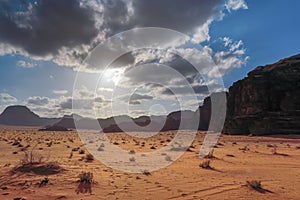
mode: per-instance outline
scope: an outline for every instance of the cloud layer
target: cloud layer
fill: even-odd
[[[29,0],[20,0],[14,1],[4,0],[0,2],[0,55],[15,53],[39,60],[51,60],[59,65],[70,66],[78,66],[92,48],[109,36],[136,27],[162,27],[176,30],[192,36],[194,42],[201,42],[209,40],[209,25],[213,20],[222,18],[224,5],[228,10],[235,10],[248,7],[243,0],[228,0],[225,5],[223,0],[188,0],[184,1],[180,0],[155,0],[151,1],[145,0],[117,0],[113,1],[101,0],[50,0],[52,1],[42,0],[35,1]]]

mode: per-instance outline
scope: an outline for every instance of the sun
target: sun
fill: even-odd
[[[119,69],[105,69],[107,70],[103,71],[102,77],[105,81],[110,82],[112,81],[114,84],[118,84],[118,83],[121,79],[123,74],[123,70]]]

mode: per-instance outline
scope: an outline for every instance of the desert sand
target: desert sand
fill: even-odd
[[[300,199],[300,136],[286,137],[281,136],[271,137],[229,136],[223,134],[214,149],[213,157],[205,159],[199,158],[199,150],[205,136],[205,132],[198,132],[196,137],[190,149],[179,159],[167,167],[150,173],[127,173],[109,168],[96,159],[87,159],[88,152],[75,131],[65,132],[39,132],[37,128],[15,127],[0,127],[0,199],[19,199],[36,200],[45,199],[49,200],[60,199],[143,199],[228,199],[268,199],[277,200]],[[145,139],[136,139],[124,133],[114,133],[108,134],[112,142],[129,151],[142,152],[154,151],[160,148],[176,133],[171,131],[161,133],[151,138]],[[36,163],[31,166],[21,164],[21,160],[24,159],[25,152],[29,152],[33,148],[35,157],[41,156],[40,163]],[[84,171],[93,173],[93,179],[89,182],[80,182],[79,174]],[[248,185],[246,181],[256,181],[261,181],[261,188],[255,190]],[[209,167],[205,168],[200,166],[206,160],[210,160]]]

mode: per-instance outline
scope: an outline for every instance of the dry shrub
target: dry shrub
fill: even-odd
[[[86,161],[90,162],[94,160],[94,156],[93,155],[89,153],[89,155],[88,153],[85,157]]]
[[[26,148],[23,152],[24,154],[20,161],[21,165],[27,165],[40,164],[45,161],[49,159],[50,155],[49,153],[47,156],[45,156],[40,153],[35,151],[35,149],[37,145],[36,145],[31,149]]]
[[[89,172],[81,172],[78,176],[80,184],[81,183],[93,183],[93,173]]]
[[[246,184],[247,186],[257,191],[263,190],[262,189],[261,181],[255,180],[250,180],[252,181],[247,181]]]
[[[212,169],[212,167],[210,165],[210,160],[205,160],[201,163],[200,164],[199,166],[202,168],[207,169]]]
[[[207,154],[204,158],[210,159],[211,158],[215,158],[214,154],[213,156],[214,150],[213,148],[208,154],[208,156]]]

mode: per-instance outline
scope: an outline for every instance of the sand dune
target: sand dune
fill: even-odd
[[[210,168],[203,168],[199,166],[205,159],[199,158],[199,150],[205,135],[204,131],[198,133],[191,147],[182,157],[167,167],[150,173],[127,173],[110,168],[95,159],[86,160],[88,153],[78,136],[76,132],[38,132],[36,128],[27,128],[1,127],[0,132],[0,185],[0,199],[69,199],[179,199],[285,199],[299,199],[300,173],[300,137],[292,138],[268,137],[229,136],[223,135],[214,149],[213,156],[210,160]],[[123,133],[109,134],[110,139],[124,149],[136,152],[149,152],[160,148],[168,142],[174,136],[175,132],[163,132],[149,139],[137,139]],[[34,167],[27,169],[20,165],[20,161],[24,158],[25,149],[28,144],[27,151],[35,147],[35,154],[44,156],[41,163],[33,165]],[[78,175],[83,171],[93,173],[93,181],[80,183]],[[258,191],[246,185],[246,181],[261,180],[262,190]],[[44,183],[47,177],[48,182]]]

